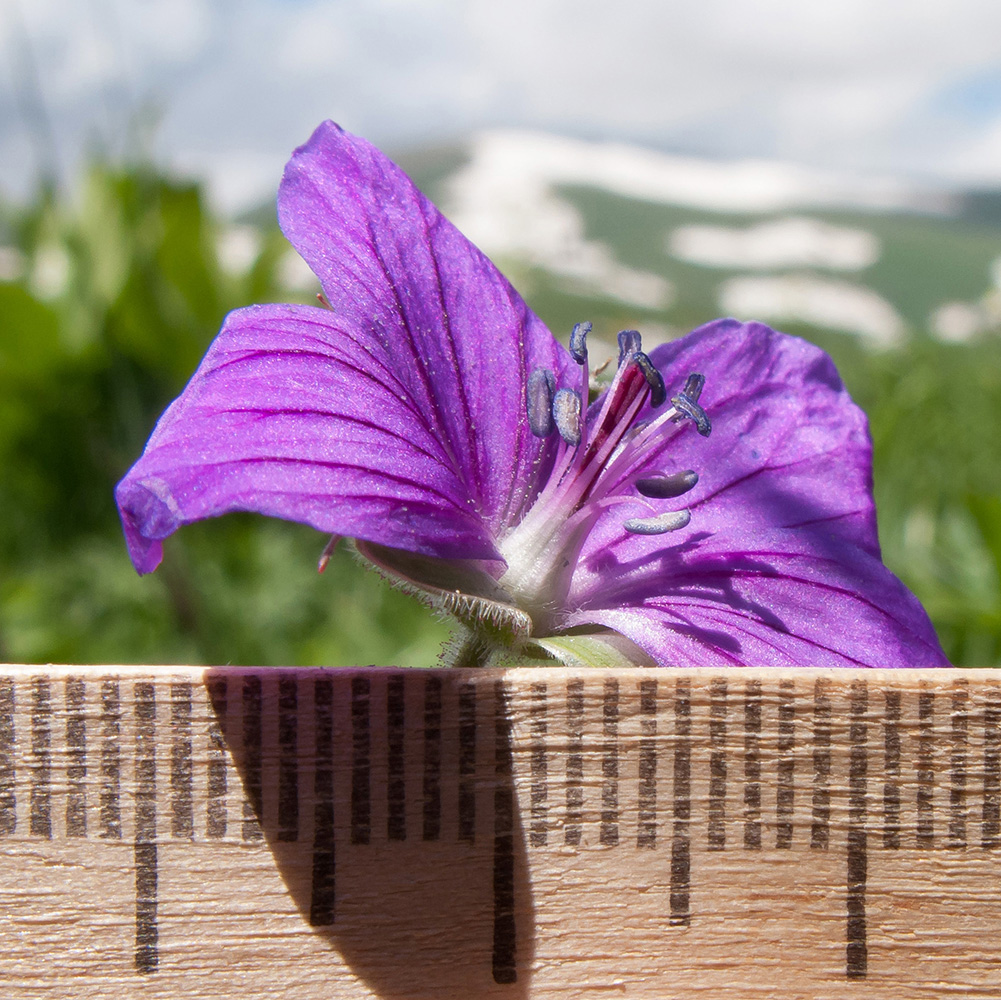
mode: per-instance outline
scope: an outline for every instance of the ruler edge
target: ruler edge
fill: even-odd
[[[301,675],[330,676],[405,674],[420,676],[434,674],[481,681],[529,682],[593,676],[613,676],[622,679],[681,678],[707,682],[722,677],[786,680],[799,678],[806,680],[827,679],[842,687],[863,679],[874,686],[891,687],[902,691],[919,690],[929,684],[942,688],[951,687],[961,681],[1001,685],[1001,667],[868,668],[791,666],[787,667],[693,667],[653,666],[610,667],[532,666],[453,668],[358,665],[354,666],[279,666],[151,664],[34,664],[0,663],[0,676],[99,679],[109,678],[167,680],[183,678],[202,681],[211,676],[257,673],[295,673]]]

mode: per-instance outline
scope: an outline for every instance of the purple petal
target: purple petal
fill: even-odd
[[[700,402],[712,419],[711,437],[702,439],[688,420],[678,424],[675,435],[665,434],[664,445],[648,467],[671,472],[689,467],[699,473],[700,483],[684,500],[693,512],[692,530],[727,532],[749,528],[802,527],[846,540],[879,557],[871,472],[871,443],[865,414],[852,402],[830,358],[816,346],[756,323],[718,320],[654,351],[650,356],[667,381],[669,396],[680,391],[688,374],[697,372],[707,376]]]
[[[161,560],[161,540],[185,523],[238,509],[309,523],[319,529],[439,557],[497,558],[494,542],[534,498],[554,456],[555,444],[530,434],[523,391],[529,372],[542,365],[558,375],[573,367],[568,355],[492,264],[423,197],[401,171],[373,147],[327,122],[292,156],[278,197],[284,231],[319,274],[333,311],[291,306],[254,307],[233,312],[182,396],[163,415],[143,455],[116,490],[130,552],[140,573],[151,571]]]
[[[600,568],[600,585],[592,588],[591,605],[570,617],[567,627],[595,622],[620,632],[648,651],[656,664],[676,666],[800,666],[931,667],[948,666],[927,616],[919,602],[876,557],[846,542],[836,552],[813,545],[801,529],[752,530],[742,538],[699,535],[649,554],[641,566],[607,562]]]
[[[665,431],[663,447],[644,467],[647,472],[694,468],[701,476],[695,489],[671,504],[691,508],[691,523],[676,535],[644,537],[623,532],[621,521],[634,513],[624,504],[606,513],[587,540],[569,597],[570,606],[581,610],[568,619],[567,626],[596,622],[620,631],[652,653],[659,663],[750,664],[794,663],[823,665],[926,666],[946,664],[924,609],[880,561],[871,484],[871,447],[864,413],[851,401],[829,357],[814,346],[759,325],[722,319],[652,353],[672,393],[678,391],[692,371],[707,375],[701,401],[712,418],[712,437],[703,439],[687,421]],[[634,496],[632,482],[622,482],[619,493]],[[652,513],[638,501],[636,514]]]
[[[161,559],[160,540],[186,523],[240,509],[307,523],[322,531],[364,538],[432,555],[496,558],[492,540],[477,509],[476,499],[439,430],[416,406],[397,372],[373,354],[360,349],[334,313],[311,306],[255,306],[232,313],[184,392],[160,420],[142,456],[115,491],[133,560],[140,572],[152,571]]]
[[[553,370],[560,384],[563,373],[574,367],[567,353],[492,264],[414,186],[404,173],[373,146],[327,121],[294,154],[285,172],[279,195],[279,216],[283,231],[318,276],[331,307],[355,336],[358,351],[365,351],[396,372],[416,408],[447,442],[457,472],[466,479],[473,502],[493,538],[518,519],[539,485],[538,457],[555,447],[532,436],[526,416],[524,389],[529,373],[539,366]]]

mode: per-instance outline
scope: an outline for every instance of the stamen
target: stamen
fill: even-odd
[[[657,516],[646,518],[635,518],[626,520],[622,526],[630,533],[646,535],[654,535],[666,533],[683,528],[689,524],[691,515],[689,510],[685,509],[677,512],[667,512]]]
[[[711,422],[704,409],[683,392],[677,396],[673,397],[671,401],[674,406],[679,412],[672,419],[677,423],[686,416],[695,422],[699,434],[705,437],[709,436],[711,432]]]
[[[645,353],[638,351],[632,355],[631,361],[637,365],[644,376],[650,388],[650,404],[652,408],[656,408],[663,404],[666,398],[666,387],[662,376]]]
[[[587,352],[586,339],[592,328],[591,322],[578,323],[574,326],[570,336],[569,349],[571,356],[576,363],[583,366],[587,364]]]
[[[568,445],[575,446],[581,442],[581,396],[573,390],[565,387],[557,390],[553,399],[552,414],[555,425],[561,437]]]
[[[530,429],[535,436],[542,438],[548,437],[554,429],[553,414],[553,400],[555,389],[555,378],[553,373],[546,368],[538,367],[529,376],[526,389],[526,405]]]
[[[619,332],[617,336],[619,348],[619,352],[618,365],[621,366],[625,360],[638,352],[642,351],[641,337],[640,332],[633,330],[625,330]]]
[[[699,478],[697,473],[692,470],[685,470],[666,476],[641,479],[636,482],[637,489],[641,495],[651,498],[661,499],[674,498],[690,491],[697,483]]]

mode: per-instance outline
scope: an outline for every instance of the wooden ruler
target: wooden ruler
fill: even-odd
[[[283,670],[17,666],[0,668],[0,994],[5,998],[457,998],[845,998],[1001,997],[1001,675],[987,670],[844,671],[790,670]]]

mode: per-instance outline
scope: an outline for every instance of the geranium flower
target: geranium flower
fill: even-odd
[[[880,561],[871,488],[871,453],[865,417],[849,398],[830,359],[816,347],[758,324],[719,320],[645,355],[636,332],[620,333],[620,358],[609,389],[589,405],[587,325],[574,328],[569,351],[560,345],[492,264],[375,147],[327,122],[293,155],[281,184],[277,207],[283,231],[320,279],[329,308],[261,304],[232,312],[183,394],[164,412],[142,456],[115,491],[131,556],[140,574],[154,570],[162,558],[162,540],[186,523],[239,510],[304,522],[325,533],[349,537],[383,572],[458,617],[463,630],[451,661],[462,664],[548,656],[573,664],[651,662],[663,665],[944,666],[945,660],[923,608]]]

